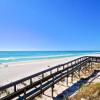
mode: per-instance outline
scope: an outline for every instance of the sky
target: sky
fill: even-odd
[[[54,50],[58,51],[73,50],[100,50],[100,0],[0,0],[0,51],[5,51],[9,50],[11,51],[15,50],[16,51],[18,50],[26,51],[28,50],[33,51],[39,50],[37,51],[45,50],[54,51]]]

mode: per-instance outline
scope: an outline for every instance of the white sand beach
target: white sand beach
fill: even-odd
[[[65,63],[81,56],[76,56],[74,57],[58,58],[54,59],[42,60],[37,60],[26,62],[19,62],[15,63],[1,64],[0,67],[0,86],[4,85],[6,84],[17,80],[28,76],[44,70],[54,66],[57,65]],[[93,54],[90,56],[100,56],[100,54]]]

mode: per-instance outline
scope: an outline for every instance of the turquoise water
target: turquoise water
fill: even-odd
[[[100,51],[0,51],[0,63],[4,63],[15,62],[30,61],[35,60],[48,59],[57,58],[61,58],[75,56],[79,56],[87,54],[96,53],[100,53]]]

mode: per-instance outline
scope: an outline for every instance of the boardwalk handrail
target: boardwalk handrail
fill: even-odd
[[[62,66],[68,65],[68,64],[71,64],[70,66],[67,66],[67,67],[61,70],[54,73],[53,73],[53,75],[58,75],[63,72],[66,71],[70,69],[70,73],[72,70],[73,67],[75,71],[75,68],[77,68],[77,65],[78,65],[78,68],[82,64],[86,63],[86,61],[89,61],[92,60],[94,58],[96,59],[97,62],[97,58],[96,57],[84,56],[84,57],[81,57],[74,60],[73,60],[66,63],[65,64],[61,64],[57,66],[48,69],[41,72],[40,72],[22,79],[20,79],[21,80],[16,81],[9,84],[0,87],[0,91],[2,91],[8,88],[10,88],[10,87],[16,87],[16,85],[17,85],[23,82],[27,81],[26,81],[38,76],[40,75],[43,75],[44,73],[49,72],[55,69],[62,67]],[[14,91],[13,93],[3,98],[2,100],[6,100],[5,98],[13,98],[16,97],[24,92],[24,90],[28,90],[36,86],[37,86],[42,83],[41,82],[44,82],[47,81],[53,77],[52,74],[51,74],[43,78],[43,79],[41,79],[23,88],[20,89],[18,90],[14,89],[17,91]],[[65,74],[63,76],[66,75],[66,72],[62,74]],[[73,62],[75,63],[73,64]],[[75,68],[74,68],[75,65]],[[100,59],[100,57],[99,58]],[[95,61],[95,60],[94,60]],[[60,76],[59,77],[60,77]],[[36,95],[35,96],[36,96]]]
[[[21,83],[35,77],[44,73],[52,70],[56,68],[58,68],[62,66],[66,65],[72,62],[76,61],[85,57],[88,58],[87,57],[89,56],[86,56],[82,57],[81,57],[73,60],[66,63],[55,66],[51,68],[45,70],[32,75],[18,80],[10,83],[6,85],[0,87],[0,91],[13,86]]]

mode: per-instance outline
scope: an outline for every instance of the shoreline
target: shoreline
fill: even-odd
[[[19,60],[19,61],[8,61],[8,62],[0,62],[0,64],[15,64],[15,63],[25,63],[25,62],[33,62],[33,61],[43,61],[43,60],[60,59],[60,58],[76,57],[79,56],[80,57],[80,56],[85,56],[86,55],[87,56],[87,55],[100,54],[100,53],[89,53],[89,54],[80,54],[80,55],[63,55],[61,56],[61,55],[59,56],[59,55],[51,56],[51,57],[50,56],[43,56],[42,57],[41,56],[39,58],[37,57],[35,60],[33,56],[33,59],[30,60],[27,59],[27,60]],[[12,58],[9,58],[9,59],[16,59],[12,57]],[[27,58],[27,57],[24,57],[24,58]],[[3,59],[6,59],[6,58],[3,58]],[[23,58],[23,57],[22,57]],[[7,58],[8,59],[8,58]],[[38,58],[38,59],[37,58]]]
[[[58,57],[50,58],[38,59],[31,60],[23,61],[12,62],[2,63],[4,62],[0,63],[1,64],[9,64],[7,65],[12,64],[25,63],[37,62],[42,61],[52,60],[59,59],[69,58],[72,57],[70,58],[74,57],[78,57],[78,56],[67,56],[65,57]],[[79,58],[80,57],[82,56],[79,56]],[[83,54],[83,56],[84,56],[84,55]]]
[[[0,70],[0,86],[4,85],[11,82],[18,80],[25,77],[29,76],[38,72],[40,72],[44,70],[57,65],[62,64],[77,58],[84,56],[90,56],[88,55],[95,56],[100,56],[100,54],[91,54],[87,55],[77,56],[71,57],[61,58],[57,58],[44,60],[30,61],[24,62],[8,63],[6,67],[1,67]],[[48,67],[49,66],[51,67]]]
[[[71,57],[83,56],[85,55],[78,55],[74,56],[67,56],[55,57],[42,58],[30,60],[26,60],[18,61],[6,62],[1,62],[0,64],[11,64],[20,63],[31,62],[35,61],[33,62],[37,61],[41,61],[54,59],[58,59]]]

